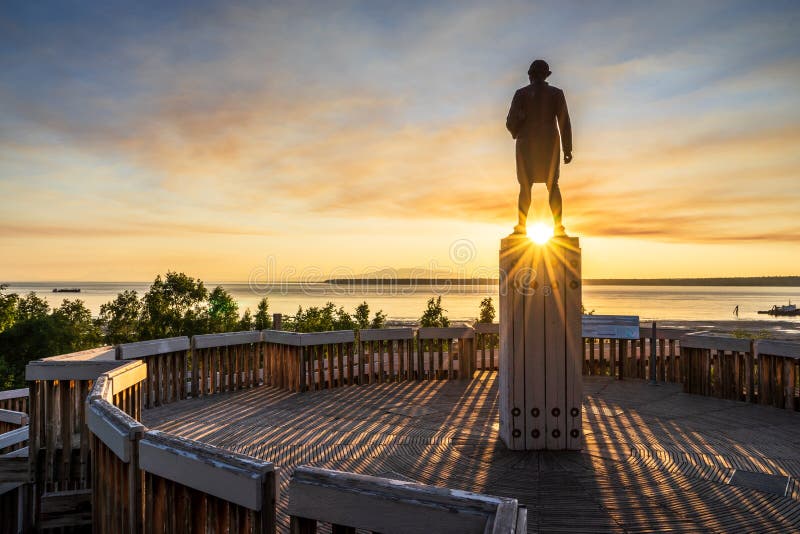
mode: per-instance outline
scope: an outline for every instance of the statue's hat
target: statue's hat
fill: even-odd
[[[540,74],[542,77],[546,77],[552,74],[546,61],[542,59],[536,59],[531,65],[528,71],[529,76],[534,73]]]

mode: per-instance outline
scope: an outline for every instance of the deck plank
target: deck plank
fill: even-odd
[[[733,531],[786,532],[800,530],[800,492],[792,490],[787,497],[727,484],[734,469],[800,478],[800,413],[763,406],[683,394],[678,385],[649,386],[640,380],[616,381],[606,377],[584,377],[583,451],[508,451],[499,439],[497,373],[483,371],[470,381],[435,381],[390,383],[308,392],[300,394],[267,387],[169,404],[143,412],[145,425],[271,461],[281,466],[280,532],[288,532],[285,491],[293,466],[304,464],[380,476],[390,473],[424,483],[517,498],[528,507],[528,532]]]

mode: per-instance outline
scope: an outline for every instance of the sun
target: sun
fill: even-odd
[[[553,235],[553,228],[543,223],[536,223],[527,229],[527,233],[529,238],[539,245],[545,244]]]

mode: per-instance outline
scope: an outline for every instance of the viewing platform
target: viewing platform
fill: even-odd
[[[667,328],[584,329],[579,355],[583,384],[580,450],[511,451],[500,439],[498,375],[500,324],[478,324],[445,328],[392,328],[303,333],[269,330],[178,337],[106,347],[34,361],[25,370],[29,388],[0,392],[0,510],[3,533],[66,528],[70,531],[171,533],[186,532],[318,532],[450,532],[457,533],[698,531],[707,532],[792,532],[800,529],[800,343],[714,336]]]
[[[528,532],[697,532],[788,532],[800,530],[800,413],[751,404],[684,394],[678,384],[649,385],[643,380],[620,381],[609,377],[585,377],[584,422],[585,447],[582,452],[510,451],[499,441],[496,372],[484,371],[469,381],[433,381],[379,384],[298,394],[267,387],[194,401],[184,401],[144,411],[142,420],[147,426],[273,462],[280,468],[279,530],[288,532],[286,490],[293,467],[303,464],[516,498],[527,508]]]

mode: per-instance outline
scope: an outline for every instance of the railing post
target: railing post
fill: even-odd
[[[309,388],[307,384],[307,374],[311,373],[308,382],[313,386],[314,377],[313,372],[313,365],[310,361],[306,347],[301,346],[299,348],[299,366],[298,370],[299,380],[299,392],[306,392]],[[307,366],[310,367],[310,371],[307,370]]]
[[[650,342],[650,370],[649,368],[650,384],[652,385],[656,385],[656,358],[657,336],[657,330],[656,321],[653,321]]]
[[[282,314],[280,313],[274,313],[273,316],[273,322],[272,329],[275,330],[282,330]]]

